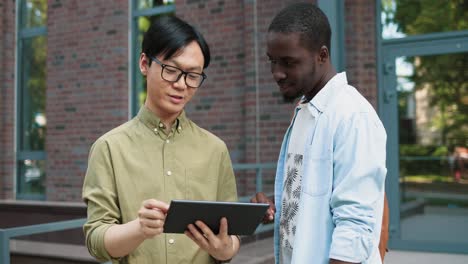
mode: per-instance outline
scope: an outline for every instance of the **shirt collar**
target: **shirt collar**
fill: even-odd
[[[162,131],[164,129],[164,125],[160,118],[146,107],[146,106],[143,105],[140,109],[137,115],[137,119],[138,117],[147,127],[156,132]],[[187,127],[188,121],[184,109],[176,119],[173,126],[173,129],[179,133],[180,133],[184,130],[183,129]]]
[[[309,107],[311,106],[315,108],[320,112],[325,112],[327,105],[331,100],[337,93],[341,87],[348,84],[346,75],[345,71],[337,74],[329,80],[325,86],[314,96],[310,102]]]

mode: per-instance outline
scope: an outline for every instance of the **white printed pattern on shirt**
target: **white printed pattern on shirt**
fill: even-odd
[[[292,250],[293,246],[292,241],[295,235],[296,229],[296,222],[295,220],[298,212],[302,178],[300,174],[302,165],[303,155],[299,154],[288,153],[286,162],[287,166],[287,174],[284,186],[280,227],[280,237],[281,245],[286,248]]]

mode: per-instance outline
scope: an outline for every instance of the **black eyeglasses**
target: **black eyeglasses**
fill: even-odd
[[[197,88],[201,86],[203,82],[207,77],[204,73],[188,72],[184,71],[177,67],[164,64],[155,57],[149,56],[151,60],[158,64],[162,67],[161,74],[161,78],[169,82],[178,82],[182,75],[184,75],[185,84],[189,87],[193,88]]]

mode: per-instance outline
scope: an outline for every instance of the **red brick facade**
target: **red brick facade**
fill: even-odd
[[[48,44],[47,67],[47,138],[46,142],[47,162],[47,201],[79,201],[81,197],[81,187],[86,168],[89,148],[93,141],[107,131],[128,120],[129,112],[129,1],[81,1],[49,0],[47,30]],[[262,0],[256,1],[256,12],[254,8],[255,1],[185,0],[176,2],[176,14],[198,27],[210,45],[213,60],[207,71],[208,78],[187,108],[188,116],[201,126],[215,133],[227,143],[234,163],[275,162],[283,136],[292,113],[292,105],[284,104],[272,79],[265,53],[265,32],[275,13],[288,3],[298,1]],[[14,198],[14,128],[15,124],[14,97],[14,76],[15,22],[14,1],[3,1],[0,5],[0,82],[2,90],[0,100],[1,115],[0,124],[0,199]],[[350,80],[372,103],[376,105],[375,6],[374,0],[347,0],[345,11],[346,64]],[[254,193],[253,173],[239,173],[240,195]],[[267,181],[272,182],[272,170],[267,175]],[[259,146],[255,145],[257,133],[259,137]],[[255,36],[257,36],[257,53],[255,49]]]
[[[348,81],[360,91],[372,104],[377,109],[377,71],[376,34],[375,1],[363,0],[349,0],[345,2],[345,34],[344,38],[346,47],[345,51],[346,55],[346,69],[348,77]]]
[[[128,120],[128,67],[128,30],[129,26],[128,9],[128,1],[94,1],[57,1],[49,1],[48,11],[47,102],[46,110],[48,125],[46,145],[47,157],[47,200],[79,201],[81,197],[81,189],[90,145],[101,135],[112,128]]]
[[[12,198],[14,194],[14,183],[15,179],[14,174],[14,151],[15,101],[15,58],[14,54],[15,48],[15,1],[2,1],[0,4],[0,64],[0,114],[0,199]]]

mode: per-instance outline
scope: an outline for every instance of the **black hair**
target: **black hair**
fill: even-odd
[[[144,35],[142,45],[142,52],[149,56],[153,56],[164,55],[164,59],[169,59],[181,49],[191,42],[196,41],[200,47],[204,57],[204,64],[203,68],[207,68],[210,62],[210,53],[209,46],[200,32],[195,28],[186,22],[179,18],[174,16],[160,16],[155,19],[147,31]]]
[[[268,32],[291,33],[301,33],[301,41],[305,41],[304,46],[306,48],[313,51],[317,51],[324,45],[327,47],[330,53],[331,30],[329,22],[325,14],[316,5],[309,3],[296,3],[288,6],[283,9],[275,16],[268,29]]]

